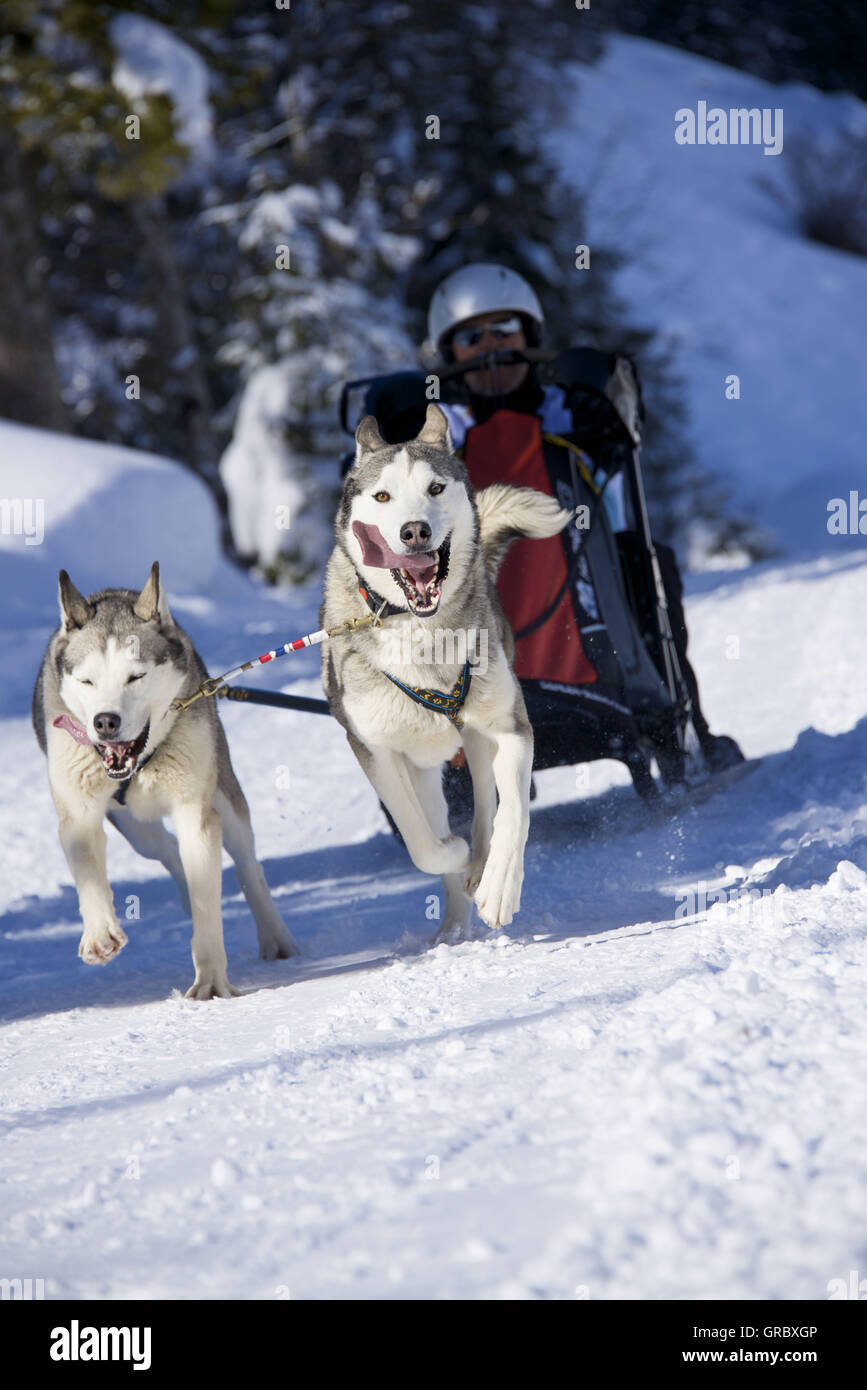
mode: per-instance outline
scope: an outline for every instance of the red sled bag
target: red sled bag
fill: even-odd
[[[554,497],[538,416],[500,409],[486,422],[469,428],[464,445],[464,460],[473,485],[478,491],[495,482],[533,488]],[[564,535],[543,539],[519,538],[511,544],[498,576],[497,589],[507,618],[515,634],[531,624],[551,606],[567,579],[568,565]],[[597,671],[583,650],[572,587],[568,587],[548,620],[516,642],[515,672],[520,679],[549,681],[570,685],[583,685],[597,682]]]

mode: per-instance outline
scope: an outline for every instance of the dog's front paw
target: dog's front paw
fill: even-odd
[[[283,927],[282,931],[275,929],[265,935],[259,935],[260,959],[271,961],[279,959],[287,959],[300,954],[300,949],[288,929]]]
[[[229,982],[225,972],[209,971],[197,971],[196,978],[193,984],[186,993],[185,998],[205,1001],[217,997],[232,997],[241,995],[241,991],[232,986]]]
[[[114,958],[127,943],[128,938],[120,926],[115,920],[95,929],[85,928],[78,947],[78,954],[86,963],[94,965],[104,965]]]
[[[485,927],[472,921],[472,904],[469,903],[470,911],[467,917],[454,917],[446,920],[432,937],[428,938],[428,944],[435,947],[443,944],[454,945],[483,938],[486,934]]]
[[[489,857],[474,897],[476,907],[483,921],[491,928],[498,929],[509,924],[520,907],[521,890],[523,878],[523,866],[520,858],[511,858],[504,864],[496,862],[493,857]]]

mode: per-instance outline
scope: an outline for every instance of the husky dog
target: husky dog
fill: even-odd
[[[235,862],[239,881],[256,922],[262,958],[286,958],[299,951],[275,907],[256,856],[248,806],[233,771],[224,732],[213,699],[203,699],[184,711],[171,710],[173,699],[191,695],[208,675],[190,640],[171,617],[156,562],[142,591],[108,589],[83,598],[63,570],[59,578],[61,625],[50,641],[33,694],[33,720],[37,738],[48,759],[49,784],[59,819],[59,836],[77,889],[84,929],[78,953],[88,964],[106,964],[128,941],[116,917],[106,869],[105,816],[144,857],[160,860],[175,880],[193,923],[192,950],[196,978],[186,997],[201,999],[239,994],[228,982],[221,913],[221,850],[223,843]],[[160,823],[167,814],[175,821],[177,840]]]
[[[417,438],[404,444],[385,444],[371,415],[361,420],[356,433],[356,460],[346,477],[335,529],[337,543],[327,567],[321,625],[327,628],[377,611],[383,621],[332,640],[323,650],[323,682],[333,714],[345,728],[351,749],[398,828],[416,868],[443,877],[445,908],[437,939],[461,939],[471,924],[473,900],[483,921],[493,929],[508,924],[519,907],[528,828],[533,739],[520,687],[513,671],[514,641],[493,584],[509,542],[519,536],[548,537],[560,531],[572,516],[553,499],[532,489],[495,484],[475,494],[462,462],[453,454],[445,414],[432,402]],[[464,839],[450,835],[441,769],[463,744],[473,783],[472,857]]]

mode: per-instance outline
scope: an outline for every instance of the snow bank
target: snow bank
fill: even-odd
[[[195,637],[200,619],[212,620],[207,632],[219,670],[257,651],[262,638],[244,642],[248,623],[254,614],[283,641],[298,635],[297,627],[314,607],[305,588],[293,595],[262,591],[221,556],[217,510],[212,495],[199,478],[179,464],[144,452],[0,422],[0,578],[4,593],[4,615],[0,638],[0,663],[6,675],[0,686],[0,711],[26,712],[44,644],[57,622],[57,576],[64,567],[84,594],[106,587],[140,588],[157,559],[174,611]],[[289,616],[300,605],[304,618]]]
[[[77,586],[85,592],[109,585],[134,587],[144,582],[153,560],[159,559],[169,587],[194,592],[206,590],[226,567],[220,552],[217,514],[213,499],[204,482],[180,465],[150,454],[0,422],[0,496],[25,501],[21,531],[13,523],[0,533],[0,562],[5,580],[19,593],[48,585],[53,595],[58,568],[68,568]],[[43,527],[35,525],[41,513]]]
[[[692,54],[641,39],[611,37],[599,65],[571,67],[573,90],[563,105],[568,117],[549,135],[549,147],[565,176],[588,194],[589,242],[623,245],[630,259],[615,283],[636,320],[655,327],[673,347],[676,365],[686,382],[693,443],[703,467],[730,484],[740,506],[753,512],[786,552],[842,551],[864,543],[864,538],[828,536],[826,502],[864,484],[863,440],[867,431],[867,394],[864,390],[867,260],[806,241],[761,180],[782,182],[796,132],[831,140],[835,131],[864,126],[867,107],[852,96],[824,94],[802,84],[774,85]],[[767,157],[760,146],[682,146],[675,142],[675,112],[703,101],[722,108],[783,108],[785,141],[780,156]],[[740,400],[726,400],[725,379],[730,373],[740,377]],[[575,299],[581,294],[581,272],[576,271]]]

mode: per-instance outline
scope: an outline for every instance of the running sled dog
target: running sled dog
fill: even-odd
[[[256,922],[262,958],[287,958],[299,950],[276,909],[256,856],[248,807],[232,767],[226,739],[213,700],[201,700],[182,712],[170,709],[174,698],[190,696],[208,675],[187,634],[172,620],[156,562],[142,591],[108,589],[84,598],[62,570],[59,588],[61,625],[50,641],[34,690],[33,720],[38,742],[47,756],[50,787],[59,819],[59,835],[77,890],[84,927],[78,954],[88,964],[106,964],[128,941],[116,915],[106,869],[106,839],[102,819],[107,818],[144,857],[161,861],[174,878],[193,923],[192,952],[196,978],[186,997],[200,1000],[240,993],[229,984],[221,915],[221,852],[223,843],[235,862],[239,881]],[[173,817],[177,840],[162,826],[162,816]]]
[[[510,540],[519,536],[548,537],[559,532],[572,516],[551,498],[532,489],[496,484],[474,493],[462,462],[453,454],[445,414],[431,402],[418,437],[404,444],[386,444],[372,415],[357,426],[355,462],[347,474],[335,529],[337,542],[327,567],[321,625],[327,627],[376,613],[382,620],[334,638],[323,650],[323,682],[331,708],[361,766],[395,823],[418,870],[442,876],[445,903],[437,939],[459,940],[470,930],[473,903],[490,929],[509,924],[520,905],[534,738],[513,668],[514,642],[493,585]],[[441,770],[463,744],[473,784],[472,854],[464,839],[450,834]]]

